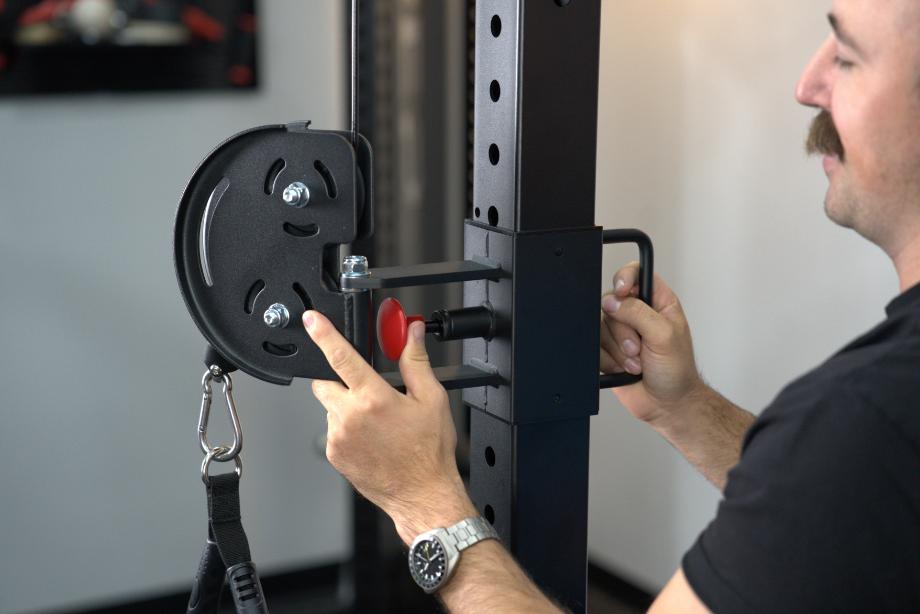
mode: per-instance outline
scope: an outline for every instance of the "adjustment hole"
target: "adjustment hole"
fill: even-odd
[[[493,102],[498,102],[500,98],[501,94],[501,88],[499,83],[497,80],[493,80],[490,85],[490,96]]]
[[[251,315],[254,310],[256,301],[266,285],[264,281],[260,279],[255,282],[250,288],[245,299],[244,306],[244,310],[246,314]]]
[[[298,346],[291,344],[274,344],[267,341],[263,343],[263,350],[267,353],[280,358],[290,358],[294,356],[298,353]]]
[[[286,163],[284,159],[278,159],[270,167],[265,179],[263,192],[267,195],[270,195],[274,193],[276,180],[286,166]]]
[[[337,187],[335,179],[328,167],[321,160],[316,160],[314,163],[314,168],[321,178],[324,184],[326,191],[328,197],[333,200],[337,198]]]
[[[493,206],[491,206],[488,211],[488,221],[491,226],[498,226],[499,220],[499,216],[497,208]]]
[[[293,291],[297,294],[300,299],[303,306],[305,312],[313,309],[313,305],[311,300],[308,294],[305,289],[302,285],[298,283],[294,283],[292,287]]]
[[[486,447],[485,452],[485,458],[488,466],[492,467],[495,465],[496,459],[495,453],[493,447]]]
[[[491,20],[491,31],[493,35],[496,39],[501,34],[502,26],[501,18],[497,15],[494,15]]]
[[[498,165],[500,158],[500,152],[497,144],[492,143],[489,148],[489,158],[492,165]]]
[[[494,510],[491,505],[486,505],[484,509],[484,516],[490,523],[494,525],[495,517]]]
[[[315,224],[302,225],[302,226],[289,223],[284,223],[283,228],[284,232],[296,238],[311,238],[315,236],[319,233],[319,227]]]
[[[476,218],[480,218],[481,214],[480,208],[478,207],[477,206],[474,210],[474,214]]]

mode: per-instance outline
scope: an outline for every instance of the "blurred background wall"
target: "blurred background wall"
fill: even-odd
[[[0,593],[0,613],[87,608],[187,590],[205,536],[205,511],[195,434],[203,344],[179,297],[172,269],[171,228],[176,202],[195,165],[220,140],[248,126],[306,118],[319,127],[344,128],[347,116],[344,0],[260,2],[260,91],[240,94],[91,95],[0,100]],[[791,94],[799,72],[827,32],[824,6],[787,0],[755,4],[722,0],[607,0],[603,3],[597,220],[604,227],[640,227],[657,242],[657,269],[680,295],[694,331],[699,365],[715,388],[758,413],[786,381],[814,365],[881,317],[884,304],[898,291],[894,272],[878,250],[826,220],[821,205],[826,184],[818,161],[805,159],[801,144],[813,112],[797,107]],[[256,559],[266,574],[339,562],[351,557],[350,493],[313,445],[324,429],[322,413],[303,382],[284,390],[240,375],[236,387],[246,437],[242,508]],[[668,445],[605,394],[592,434],[591,560],[649,591],[659,590],[715,509],[719,496]],[[415,207],[384,220],[386,265],[439,257],[412,249],[411,235],[432,194],[420,182],[431,129],[415,133],[402,112],[402,132],[381,143],[393,172],[392,201]],[[380,32],[393,34],[387,67],[373,89],[391,105],[411,104],[386,89],[403,83],[403,89],[462,115],[462,99],[435,93],[407,73],[420,62],[418,23],[427,31],[421,2],[404,0],[388,4],[415,18]],[[451,10],[438,27],[462,56],[463,10]],[[461,190],[463,153],[445,154],[442,189]],[[464,201],[443,214],[446,249],[456,251]],[[635,257],[627,248],[605,250],[606,285],[619,265]],[[223,410],[214,412],[214,441],[227,436]]]
[[[606,0],[603,5],[599,130],[597,223],[607,227],[640,227],[656,240],[656,269],[680,296],[693,331],[698,363],[708,381],[732,400],[753,412],[760,412],[786,382],[814,366],[882,318],[884,305],[899,292],[894,270],[880,250],[825,219],[822,204],[827,183],[819,160],[806,160],[802,145],[813,111],[799,107],[793,99],[794,84],[811,55],[829,31],[825,15],[831,4],[790,0],[756,3],[722,0]],[[629,416],[608,393],[602,395],[601,414],[593,421],[590,531],[594,559],[649,589],[659,589],[679,565],[680,557],[714,515],[719,494],[655,433]],[[636,258],[630,251],[607,248],[604,271],[607,289],[619,265]]]
[[[206,509],[196,432],[204,343],[180,299],[172,265],[172,223],[179,196],[197,164],[219,142],[242,129],[262,124],[311,119],[318,128],[346,128],[345,1],[273,0],[259,3],[261,26],[261,89],[253,93],[93,95],[0,99],[0,440],[0,612],[72,609],[189,589],[206,534]],[[341,560],[349,556],[349,490],[312,443],[325,432],[325,415],[303,382],[281,389],[238,374],[235,387],[245,438],[241,504],[254,555],[265,574]],[[212,442],[228,438],[226,410],[215,404]]]

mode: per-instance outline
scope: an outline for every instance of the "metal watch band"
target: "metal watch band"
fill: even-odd
[[[487,539],[499,539],[498,534],[490,523],[482,517],[470,517],[446,529],[447,537],[458,551],[462,551],[480,541]]]

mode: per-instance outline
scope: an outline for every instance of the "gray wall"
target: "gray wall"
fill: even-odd
[[[728,0],[621,0],[603,3],[597,222],[607,227],[637,226],[648,231],[657,244],[657,269],[680,295],[694,333],[698,362],[708,380],[731,399],[759,413],[785,383],[816,364],[883,317],[883,306],[899,291],[893,269],[880,250],[825,219],[822,204],[827,183],[818,160],[805,159],[802,143],[813,112],[796,106],[792,92],[800,71],[827,33],[826,3],[779,0],[757,3]],[[659,588],[678,566],[680,557],[714,514],[719,494],[648,428],[632,419],[610,394],[602,394],[601,414],[592,424],[591,553],[603,563],[650,588]],[[618,265],[636,257],[632,252],[605,250],[605,279],[610,280]]]
[[[0,612],[70,608],[188,588],[207,529],[204,494],[197,470],[201,459],[195,435],[204,343],[184,309],[174,278],[171,256],[171,226],[178,196],[199,160],[218,142],[239,130],[265,123],[311,118],[318,127],[343,128],[346,122],[342,1],[273,0],[261,3],[263,88],[257,93],[94,96],[0,100],[0,512]],[[325,429],[324,413],[302,382],[287,390],[238,376],[235,383],[245,435],[242,505],[256,561],[268,572],[344,558],[348,550],[348,490],[312,445]],[[213,413],[214,441],[227,437],[225,410]]]

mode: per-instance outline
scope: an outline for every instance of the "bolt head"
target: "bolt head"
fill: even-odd
[[[369,269],[368,260],[365,256],[355,255],[344,257],[342,264],[342,275],[346,277],[366,277],[370,274]]]
[[[310,198],[309,188],[301,182],[293,182],[282,191],[282,199],[287,205],[300,208],[309,204]]]
[[[284,328],[290,323],[290,315],[288,310],[284,304],[273,304],[263,313],[263,321],[269,328]]]

